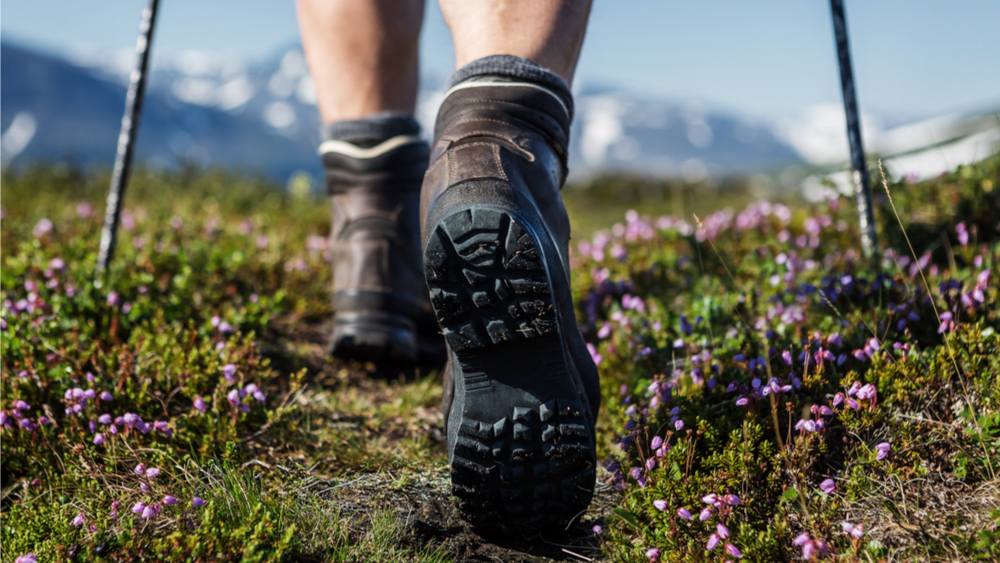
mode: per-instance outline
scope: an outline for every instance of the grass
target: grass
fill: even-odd
[[[996,277],[1000,254],[1000,155],[926,183],[889,182],[899,221],[882,191],[876,201],[884,253],[874,265],[859,255],[852,205],[846,199],[814,206],[752,203],[742,211],[715,211],[701,198],[684,219],[643,215],[661,209],[651,203],[609,227],[607,197],[622,180],[602,179],[594,189],[566,191],[580,239],[572,255],[577,313],[601,371],[604,399],[598,431],[599,487],[590,513],[565,534],[523,538],[481,538],[462,521],[449,496],[438,373],[338,362],[324,352],[329,323],[328,212],[320,199],[291,197],[260,180],[210,171],[138,172],[131,186],[118,252],[105,288],[91,284],[107,175],[52,166],[3,172],[2,302],[2,560],[10,561],[31,551],[41,560],[451,561],[492,560],[725,561],[802,560],[804,555],[847,561],[949,561],[1000,558],[1000,341]],[[746,202],[746,191],[723,186],[719,201]]]

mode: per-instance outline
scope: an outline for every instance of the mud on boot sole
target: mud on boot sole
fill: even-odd
[[[434,308],[456,367],[455,396],[448,427],[453,493],[462,500],[461,507],[471,521],[529,529],[562,527],[585,510],[592,499],[596,465],[593,437],[565,357],[552,285],[542,248],[529,223],[510,211],[475,206],[446,215],[430,235],[425,249],[425,272]]]

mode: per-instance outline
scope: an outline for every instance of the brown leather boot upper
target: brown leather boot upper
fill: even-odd
[[[334,351],[340,355],[376,360],[386,358],[416,362],[419,346],[417,337],[420,332],[433,335],[437,333],[423,275],[418,222],[420,185],[426,168],[428,149],[426,144],[415,136],[401,135],[369,148],[338,141],[326,141],[321,148],[327,185],[332,201],[332,245],[335,314]]]

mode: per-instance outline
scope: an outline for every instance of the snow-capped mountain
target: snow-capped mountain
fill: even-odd
[[[321,177],[315,150],[319,140],[319,122],[314,89],[299,47],[286,49],[267,60],[249,63],[233,55],[193,52],[167,57],[153,52],[153,66],[137,146],[137,157],[153,165],[167,166],[186,161],[260,170],[283,182],[297,170]],[[708,107],[696,101],[680,103],[649,99],[621,91],[584,89],[576,94],[577,111],[572,133],[570,168],[578,175],[618,170],[657,176],[683,176],[691,179],[777,169],[803,161],[794,137],[779,136],[772,125]],[[3,157],[5,162],[68,158],[86,164],[111,164],[132,60],[130,51],[107,53],[79,50],[62,59],[4,43],[2,47],[2,105]],[[424,84],[417,113],[429,133],[442,95],[440,83]]]

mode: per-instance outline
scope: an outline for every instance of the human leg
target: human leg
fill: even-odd
[[[333,210],[331,245],[334,265],[334,328],[332,342],[334,355],[366,360],[431,361],[442,347],[423,281],[418,226],[419,189],[427,163],[428,147],[419,137],[419,126],[413,117],[417,88],[417,48],[424,0],[298,0],[303,45],[317,92],[318,105],[324,124],[320,151]]]
[[[596,472],[594,430],[600,399],[597,371],[576,324],[569,284],[568,250],[569,221],[559,193],[566,176],[566,156],[574,103],[565,79],[571,78],[585,28],[587,5],[568,2],[460,2],[449,0],[441,5],[454,36],[459,58],[484,55],[456,70],[438,116],[431,161],[420,200],[425,269],[432,302],[450,351],[444,402],[454,492],[463,502],[462,507],[475,521],[532,529],[562,526],[585,510],[591,500]],[[555,67],[552,72],[524,56],[531,55]],[[482,33],[467,33],[466,25]]]
[[[443,15],[453,34],[456,56],[456,68],[461,68],[476,60],[495,55],[512,55],[529,60],[551,71],[563,79],[567,84],[571,83],[583,41],[590,10],[591,0],[439,0]]]
[[[317,92],[317,103],[324,123],[360,119],[376,113],[395,112],[413,115],[418,87],[418,43],[424,8],[424,0],[297,0],[298,17],[304,51]]]

